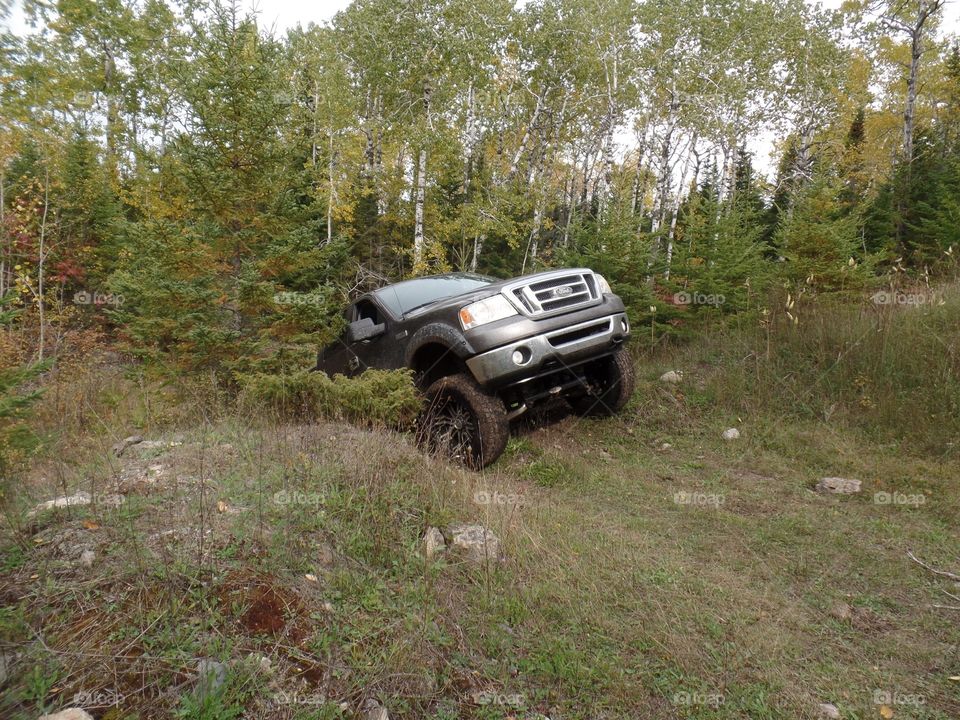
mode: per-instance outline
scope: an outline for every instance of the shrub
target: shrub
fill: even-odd
[[[284,417],[301,419],[323,417],[365,424],[395,427],[408,427],[419,413],[421,401],[409,370],[388,371],[370,369],[354,379],[336,375],[332,378],[322,372],[301,371],[287,374],[273,374],[261,373],[241,375],[241,405],[252,410],[266,407]]]

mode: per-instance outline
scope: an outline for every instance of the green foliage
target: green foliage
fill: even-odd
[[[869,258],[865,257],[858,236],[857,218],[846,213],[841,204],[836,180],[823,173],[793,198],[793,205],[775,234],[775,245],[786,260],[784,278],[796,288],[807,287],[822,291],[854,290],[863,287],[866,282]]]
[[[422,402],[414,384],[411,371],[387,371],[370,369],[354,379],[338,375],[331,378],[322,372],[301,371],[283,375],[259,373],[240,376],[244,403],[252,409],[268,408],[284,417],[326,417],[390,427],[409,426],[419,413]]]
[[[53,360],[49,359],[43,362],[23,364],[0,368],[0,477],[4,482],[0,487],[0,499],[7,491],[6,484],[24,457],[37,443],[37,437],[25,422],[31,407],[44,391],[40,388],[32,389],[24,388],[51,366]],[[11,324],[18,312],[6,309],[15,296],[11,294],[0,298],[0,333]]]
[[[732,203],[720,203],[709,188],[693,196],[686,208],[683,227],[676,246],[675,271],[671,278],[676,287],[693,298],[690,309],[699,313],[734,312],[746,309],[757,299],[770,282],[772,271],[769,261],[765,257],[765,247],[761,241],[764,229],[760,224],[759,212],[754,203],[752,194],[743,193]],[[711,298],[723,301],[716,303],[709,302]],[[699,298],[707,299],[700,303]]]

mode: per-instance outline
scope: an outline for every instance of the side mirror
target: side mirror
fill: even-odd
[[[347,326],[346,338],[349,343],[359,342],[371,339],[380,335],[385,332],[385,324],[375,324],[371,318],[363,318],[352,323]]]

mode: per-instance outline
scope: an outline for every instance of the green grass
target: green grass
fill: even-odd
[[[909,560],[908,550],[935,567],[960,572],[960,496],[956,457],[943,440],[956,418],[933,420],[916,415],[953,387],[937,370],[945,360],[898,359],[829,369],[829,383],[814,380],[849,334],[803,314],[798,338],[776,333],[783,347],[744,362],[743,348],[759,338],[746,328],[733,344],[723,333],[677,352],[669,348],[640,361],[638,393],[623,415],[608,420],[562,417],[549,425],[524,425],[512,439],[502,460],[479,474],[419,455],[407,435],[328,422],[302,425],[219,412],[210,423],[182,422],[184,444],[149,457],[110,458],[108,437],[81,432],[44,461],[6,512],[1,538],[3,586],[0,642],[19,651],[0,715],[22,719],[67,706],[76,692],[122,694],[122,716],[236,718],[241,713],[277,713],[280,698],[294,718],[353,717],[369,696],[385,701],[393,718],[615,718],[814,718],[818,702],[834,702],[847,720],[880,717],[875,691],[924,698],[924,705],[894,704],[895,717],[943,720],[960,716],[959,611],[946,609],[958,588]],[[419,552],[425,528],[464,521],[484,523],[502,538],[507,561],[474,566],[446,557],[428,562]],[[135,485],[122,508],[94,505],[25,517],[33,502],[77,489],[103,493],[125,473],[156,463],[166,468],[161,482]],[[917,387],[917,399],[892,392],[904,415],[874,413],[861,405],[862,375],[874,386]],[[198,658],[216,658],[229,668],[218,692],[199,696],[194,675]],[[824,474],[861,478],[864,492],[850,497],[822,496],[811,489]],[[922,506],[877,505],[872,496],[878,491],[924,495]],[[883,341],[898,352],[922,342],[905,327]],[[84,543],[97,550],[93,568],[81,569],[71,551]],[[686,371],[680,386],[661,387],[658,374],[675,366]],[[928,317],[942,332],[937,342],[954,343],[954,328]],[[743,436],[733,443],[720,440],[722,429],[736,425]],[[512,501],[480,504],[475,498],[497,494]]]

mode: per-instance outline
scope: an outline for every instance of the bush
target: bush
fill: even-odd
[[[421,406],[421,400],[409,370],[388,371],[370,369],[354,379],[338,375],[331,378],[323,372],[300,371],[288,374],[271,374],[261,373],[241,375],[241,405],[251,410],[261,410],[266,406],[281,416],[296,419],[323,417],[364,424],[394,427],[409,427],[418,414]]]

